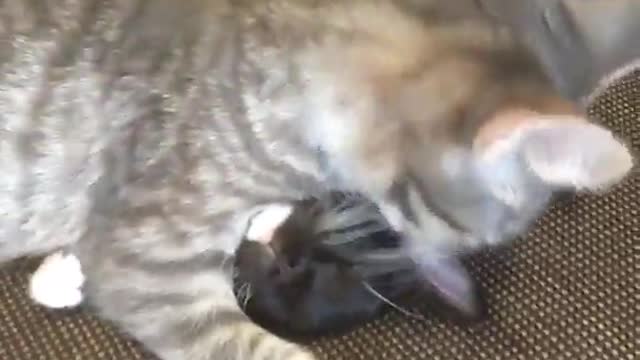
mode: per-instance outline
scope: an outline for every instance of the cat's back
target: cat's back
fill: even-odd
[[[237,205],[237,196],[225,203],[220,189],[232,182],[244,194],[267,193],[266,198],[300,194],[301,188],[290,184],[311,183],[317,185],[318,164],[315,154],[306,155],[291,132],[290,120],[297,115],[298,91],[287,84],[293,75],[286,57],[289,39],[283,39],[273,25],[281,16],[264,7],[288,2],[233,2],[218,0],[8,0],[0,3],[0,174],[0,202],[3,215],[0,221],[0,261],[17,253],[1,243],[18,238],[30,239],[34,248],[49,241],[53,248],[82,234],[86,217],[93,205],[94,191],[127,183],[145,202],[152,192],[158,203],[169,199],[158,195],[173,192],[165,184],[181,182],[201,206],[190,211],[203,212],[203,198],[216,192],[220,212]]]
[[[50,243],[53,248],[82,234],[85,217],[92,206],[90,188],[117,166],[140,169],[161,156],[156,154],[177,134],[193,81],[200,77],[211,59],[202,54],[223,41],[205,37],[219,35],[216,23],[208,26],[209,34],[202,32],[205,17],[224,13],[222,1],[114,0],[8,0],[0,3],[0,174],[0,201],[2,213],[0,221],[0,261],[16,254],[18,250],[7,249],[3,242],[19,244],[15,239],[23,239],[34,246],[20,244],[21,252]]]
[[[334,0],[325,2],[284,0],[244,1],[200,0],[6,0],[0,7],[0,173],[0,203],[5,214],[0,221],[0,239],[36,234],[35,238],[76,238],[92,205],[91,188],[110,176],[114,186],[138,177],[142,179],[132,193],[152,194],[157,203],[172,200],[158,195],[175,191],[166,184],[181,182],[200,206],[190,212],[214,211],[201,203],[214,193],[219,211],[238,208],[239,197],[222,198],[232,186],[237,194],[267,201],[298,198],[322,189],[326,170],[307,139],[301,139],[301,129],[339,141],[350,120],[332,93],[326,105],[324,96],[336,88],[346,94],[346,100],[371,97],[359,85],[358,74],[381,80],[390,92],[408,75],[433,58],[448,64],[441,51],[460,41],[475,43],[489,36],[485,26],[456,27],[443,20],[440,10],[426,19],[429,26],[395,6],[393,1]],[[369,140],[388,139],[388,131],[364,120],[358,125],[378,129]],[[438,81],[448,81],[448,74],[438,69]]]

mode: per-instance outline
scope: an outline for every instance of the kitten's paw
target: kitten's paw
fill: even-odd
[[[289,343],[290,347],[285,352],[281,353],[274,353],[274,359],[298,360],[317,360],[317,357],[311,353],[311,352],[297,344]]]
[[[306,351],[299,351],[301,352],[295,354],[291,356],[290,360],[314,360],[318,359],[311,353]]]
[[[270,242],[276,229],[283,224],[293,211],[293,206],[288,204],[275,204],[267,206],[253,217],[250,221],[249,226],[247,230],[246,237],[249,241],[254,241],[266,244]]]
[[[29,287],[29,293],[31,298],[37,303],[46,307],[58,309],[78,306],[83,301],[83,295],[81,289],[85,279],[79,261],[74,255],[57,252],[47,257],[31,277]]]

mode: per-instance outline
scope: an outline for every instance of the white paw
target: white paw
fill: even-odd
[[[306,351],[302,351],[300,352],[295,354],[289,359],[294,360],[316,360],[316,357],[311,353]]]
[[[264,243],[270,242],[276,229],[290,216],[293,210],[293,206],[288,204],[276,204],[267,206],[253,217],[250,221],[246,236],[248,240]]]
[[[80,262],[74,255],[57,252],[47,257],[31,277],[29,287],[29,293],[31,298],[37,303],[50,308],[54,308],[58,309],[78,306],[83,301],[83,295],[81,289],[85,279],[82,271]]]

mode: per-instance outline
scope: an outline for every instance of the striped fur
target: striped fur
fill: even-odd
[[[298,202],[291,205],[280,204],[266,208],[252,218],[246,237],[237,250],[235,256],[235,282],[238,299],[245,312],[253,319],[270,330],[287,338],[306,339],[324,335],[333,335],[348,331],[378,316],[389,302],[409,293],[422,297],[428,296],[417,281],[410,257],[403,251],[402,242],[389,228],[375,207],[361,198],[336,196]]]
[[[0,10],[0,261],[70,246],[77,253],[87,277],[86,292],[96,310],[136,338],[164,360],[284,360],[313,359],[303,348],[280,340],[249,321],[240,310],[233,295],[229,262],[250,215],[262,204],[292,201],[333,190],[356,190],[379,204],[394,226],[408,236],[423,257],[438,258],[467,245],[491,243],[518,232],[540,213],[554,188],[502,157],[485,172],[477,172],[474,140],[481,134],[494,134],[483,121],[506,104],[552,113],[559,107],[548,106],[555,93],[533,61],[503,33],[475,14],[450,15],[442,22],[437,12],[426,12],[425,22],[411,17],[387,0],[239,0],[2,0]],[[614,158],[615,171],[600,182],[609,184],[624,174],[626,159],[610,140],[609,152],[597,162]],[[474,235],[467,238],[427,209],[425,199]],[[396,184],[408,184],[410,213],[403,215],[398,205],[406,200],[391,191]],[[556,179],[547,158],[535,153],[537,168],[549,170],[545,179]],[[589,164],[585,177],[599,169],[600,163]],[[594,133],[591,145],[603,140],[602,131]],[[526,204],[509,202],[513,194]],[[502,177],[491,178],[500,169]]]
[[[282,200],[294,200],[323,189],[316,152],[301,150],[299,138],[290,130],[292,118],[285,101],[280,108],[269,108],[272,100],[292,94],[284,84],[290,77],[283,51],[264,53],[255,48],[255,41],[263,41],[260,27],[221,1],[184,1],[10,0],[0,2],[0,72],[0,172],[0,202],[3,213],[0,223],[0,261],[71,245],[82,238],[76,249],[87,277],[86,292],[97,311],[123,328],[165,360],[246,359],[311,359],[311,355],[298,346],[283,341],[250,322],[238,307],[232,290],[230,270],[225,267],[239,240],[242,221],[257,204]],[[274,73],[269,83],[261,78],[267,70]]]

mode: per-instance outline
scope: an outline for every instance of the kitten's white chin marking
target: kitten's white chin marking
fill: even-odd
[[[56,252],[46,258],[32,276],[30,280],[29,289],[29,295],[35,302],[46,307],[56,309],[69,308],[77,306],[83,301],[83,295],[81,289],[85,280],[79,260],[73,255],[60,252]]]
[[[275,204],[267,206],[253,217],[250,221],[246,236],[247,240],[254,241],[266,244],[270,242],[276,229],[290,216],[293,210],[293,206],[288,204]]]

